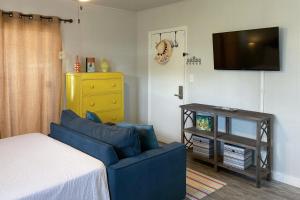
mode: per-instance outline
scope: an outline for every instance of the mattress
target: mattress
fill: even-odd
[[[38,133],[34,133],[0,140],[0,199],[8,200],[11,199],[37,200],[58,200],[62,199],[67,200],[109,200],[109,193],[107,181],[106,168],[102,162],[86,154],[60,142]]]

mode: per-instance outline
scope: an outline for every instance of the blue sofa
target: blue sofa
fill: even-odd
[[[96,123],[79,117],[75,114],[71,112],[67,112],[67,114],[63,112],[61,124],[51,124],[51,131],[49,136],[73,147],[102,161],[105,165],[107,169],[108,181],[111,200],[181,200],[185,199],[186,189],[186,153],[184,145],[177,143],[173,143],[154,149],[152,149],[142,152],[139,144],[138,137],[133,128],[126,128],[114,127]]]

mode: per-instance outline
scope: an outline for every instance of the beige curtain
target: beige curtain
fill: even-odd
[[[60,26],[59,20],[55,18],[51,20],[42,19],[38,16],[33,16],[33,20],[26,16],[21,18],[18,13],[14,13],[12,17],[0,14],[0,110],[0,137],[3,138],[23,134],[37,132],[46,134],[49,133],[49,128],[50,122],[58,122],[61,108],[62,86],[62,65],[59,57],[59,53],[62,49]]]

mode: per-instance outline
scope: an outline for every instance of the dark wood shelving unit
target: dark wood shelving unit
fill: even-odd
[[[210,139],[214,139],[214,133],[209,131],[203,131],[199,130],[195,127],[191,127],[183,130],[186,132],[194,135],[195,135],[208,138]]]
[[[245,170],[238,169],[227,165],[225,165],[221,162],[218,162],[218,166],[223,168],[234,172],[237,173],[244,175],[252,179],[256,179],[256,166],[253,165],[248,168]],[[261,170],[261,178],[266,178],[267,176],[267,171],[265,170]]]
[[[261,178],[266,178],[267,180],[271,180],[273,152],[272,146],[273,130],[273,122],[274,116],[271,114],[235,109],[225,109],[220,107],[201,104],[190,104],[181,106],[181,140],[190,151],[193,145],[192,138],[193,135],[204,137],[214,140],[214,158],[206,158],[196,153],[192,153],[193,158],[213,164],[216,171],[220,168],[223,168],[246,176],[256,180],[256,187],[261,187]],[[223,164],[223,158],[220,154],[220,149],[218,146],[220,142],[226,143],[254,150],[255,154],[256,165],[251,166],[244,170],[242,170],[229,166]],[[254,121],[257,125],[256,132],[256,139],[247,138],[232,134],[232,118]],[[213,117],[214,123],[214,130],[210,132],[208,131],[201,131],[196,128],[196,114],[199,113],[208,113]],[[218,117],[225,117],[225,132],[220,132],[218,129]],[[262,149],[266,149],[266,156],[262,158]],[[192,122],[193,127],[186,127],[189,120]],[[263,136],[267,137],[267,141],[262,141]]]
[[[222,135],[217,137],[217,141],[221,141],[222,142],[231,144],[246,148],[254,150],[256,150],[257,141],[254,139],[252,139],[235,135],[226,134],[222,134]],[[265,142],[261,142],[261,147],[266,147],[267,145],[267,143]]]
[[[213,157],[211,158],[207,158],[200,155],[196,153],[192,152],[192,155],[194,159],[196,159],[207,162],[211,164],[215,164],[214,158]]]

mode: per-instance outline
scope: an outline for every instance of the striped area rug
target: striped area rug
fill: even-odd
[[[208,176],[201,173],[188,168],[187,169],[186,179],[187,189],[186,187],[187,192],[186,196],[186,200],[198,200],[203,198],[221,188],[227,184],[221,181],[220,181]]]

